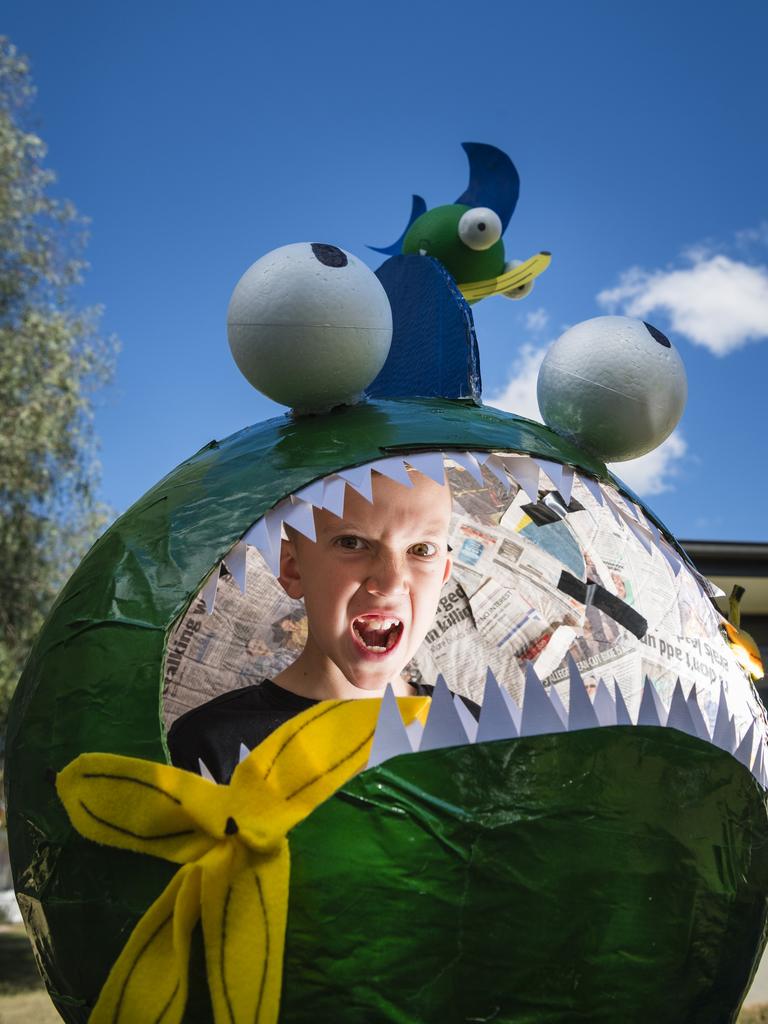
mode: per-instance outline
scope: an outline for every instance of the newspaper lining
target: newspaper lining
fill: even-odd
[[[482,487],[461,467],[447,469],[454,505],[449,542],[452,548],[453,572],[445,586],[432,626],[402,677],[432,683],[440,672],[454,691],[480,701],[488,666],[517,701],[521,701],[526,663],[532,662],[546,686],[555,686],[566,708],[568,703],[567,654],[573,655],[589,690],[615,681],[632,713],[637,712],[646,675],[651,678],[668,704],[678,677],[687,693],[695,682],[704,714],[714,723],[722,683],[741,730],[763,713],[753,689],[719,631],[719,617],[698,577],[684,565],[676,575],[654,542],[646,547],[607,502],[601,506],[576,474],[569,511],[560,519],[551,509],[565,509],[557,493],[541,491],[537,505],[512,481],[507,489],[486,469]],[[186,711],[226,691],[272,678],[295,660],[306,642],[307,624],[302,602],[288,598],[254,547],[247,550],[247,592],[243,595],[225,569],[219,582],[215,610],[209,616],[199,594],[169,638],[165,665],[164,708],[167,725]],[[558,585],[562,573],[600,586],[647,620],[647,633],[639,639],[602,610],[566,594]],[[611,487],[599,486],[617,507],[623,500]],[[514,468],[515,455],[501,455],[499,462]]]

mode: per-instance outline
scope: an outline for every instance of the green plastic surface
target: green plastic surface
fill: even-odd
[[[172,875],[173,865],[93,845],[74,833],[50,783],[51,775],[83,751],[113,752],[162,761],[167,759],[161,724],[161,687],[166,636],[213,567],[266,509],[319,476],[392,453],[424,448],[516,450],[572,463],[605,480],[606,468],[540,425],[485,407],[440,400],[375,402],[316,417],[279,417],[207,446],[171,473],[115,523],[90,551],[59,597],[31,653],[12,706],[7,743],[7,783],[9,838],[16,884],[41,969],[61,1014],[69,1021],[82,1021],[136,921]],[[372,831],[396,859],[381,871],[399,876],[404,867],[401,844],[414,851],[405,875],[415,871],[427,881],[432,870],[416,837],[404,839],[398,825],[409,819],[408,805],[370,813],[373,803],[360,800],[364,776],[297,830],[293,883],[301,888],[300,910],[291,905],[285,1020],[303,1020],[290,974],[313,941],[300,915],[315,913],[309,894],[344,880],[343,872],[306,880],[304,872],[317,842],[327,850],[321,863],[337,859],[341,865],[351,844],[347,814],[356,807],[363,865]],[[723,816],[699,837],[712,856],[713,831],[717,831],[722,868],[733,888],[753,900],[765,888],[757,864],[748,864],[751,849],[763,852],[763,809],[755,784],[734,760],[707,747],[726,785],[743,793],[735,810],[723,803]],[[408,782],[423,757],[427,783],[433,785],[428,766],[452,755],[446,753],[403,760],[405,790],[429,809],[416,831],[435,826],[430,841],[438,852],[452,849],[460,862],[466,857],[449,837],[465,818],[462,804],[472,793],[456,794],[450,763],[443,766],[439,787],[419,797],[421,782]],[[431,942],[439,944],[449,964],[457,935],[448,935],[438,906],[438,932],[422,932],[418,950],[401,956],[417,972]],[[553,755],[551,793],[542,788],[537,816],[551,815],[546,802],[572,786],[573,764],[558,777],[559,755]],[[396,886],[390,897],[405,939],[413,926],[410,888],[404,896]],[[456,902],[456,874],[438,866],[437,903]],[[751,923],[739,948],[742,974],[750,969],[757,933]],[[549,912],[550,892],[563,892],[554,874],[542,874],[540,916]],[[711,871],[696,882],[704,915],[710,917]],[[460,766],[466,757],[481,759],[478,793],[485,787],[482,749],[455,752]],[[402,767],[387,766],[375,775],[385,793]],[[323,839],[327,814],[342,823],[335,840]],[[706,947],[710,961],[731,956],[712,940]],[[334,906],[340,913],[351,894],[346,883]],[[376,1018],[378,1009],[364,1020],[414,1020],[405,1014]],[[504,1018],[523,1021],[567,1019],[532,1015]],[[327,935],[312,954],[325,963]],[[749,819],[751,840],[740,840],[738,830]],[[577,735],[556,742],[556,749],[581,742]],[[586,751],[585,771],[594,772],[595,756]],[[502,945],[508,942],[507,925],[496,924]],[[580,814],[562,810],[566,819],[580,826]],[[551,738],[542,738],[530,749],[546,748]],[[681,848],[680,856],[692,865],[696,858]],[[584,928],[583,906],[573,912]],[[625,776],[628,798],[635,780]],[[518,777],[498,786],[520,786]],[[728,904],[741,908],[741,894]],[[314,970],[307,964],[307,985]]]

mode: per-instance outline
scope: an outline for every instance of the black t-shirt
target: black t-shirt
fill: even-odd
[[[250,750],[262,742],[267,736],[292,717],[317,704],[319,700],[295,694],[269,680],[225,693],[189,711],[174,722],[168,734],[168,743],[173,765],[200,774],[198,759],[202,760],[217,782],[227,783],[240,759],[240,745],[244,744]],[[413,684],[416,696],[431,696],[435,687],[424,684]],[[466,698],[462,698],[475,718],[479,717],[479,707]]]

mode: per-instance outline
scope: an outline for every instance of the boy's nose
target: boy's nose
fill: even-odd
[[[407,593],[408,587],[404,561],[396,557],[384,556],[376,560],[365,583],[366,588],[370,594],[386,595]]]

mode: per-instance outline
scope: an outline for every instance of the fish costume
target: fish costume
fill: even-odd
[[[566,339],[541,372],[540,394],[557,430],[482,404],[479,354],[466,287],[435,254],[405,242],[374,274],[356,257],[329,243],[301,243],[270,253],[246,272],[230,302],[229,338],[235,360],[252,383],[294,410],[207,445],[161,480],[97,541],[60,595],[36,641],[14,699],[6,750],[9,837],[17,896],[45,983],[58,1012],[69,1024],[398,1022],[568,1024],[580,1022],[734,1022],[765,943],[768,884],[767,717],[727,637],[711,588],[652,510],[607,470],[604,459],[628,458],[663,441],[682,413],[686,378],[673,344],[655,327],[624,318],[597,318]],[[293,660],[306,619],[275,582],[285,525],[314,540],[314,508],[341,514],[348,488],[372,501],[372,470],[407,486],[415,472],[451,486],[453,573],[408,677],[436,684],[432,696],[322,702],[286,722],[253,750],[242,749],[229,785],[171,766],[165,735],[180,714],[238,685],[271,676]],[[628,372],[640,384],[617,403],[611,380]],[[582,388],[569,371],[589,353]],[[459,205],[479,209],[484,197],[469,190]],[[456,694],[482,705],[477,722]],[[502,224],[516,201],[507,188]]]

